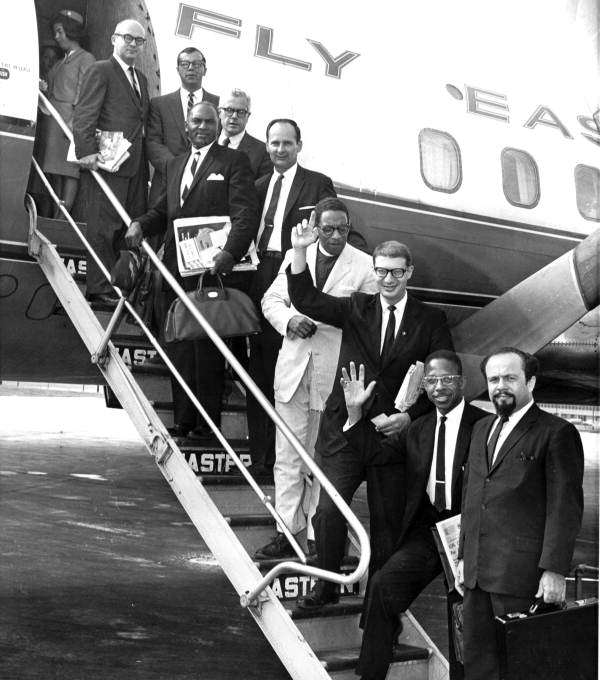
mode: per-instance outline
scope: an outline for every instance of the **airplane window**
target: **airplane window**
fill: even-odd
[[[505,148],[501,155],[503,188],[506,199],[513,205],[525,208],[533,208],[538,204],[540,197],[540,185],[537,165],[532,156],[522,150],[511,148]]]
[[[419,133],[420,162],[422,178],[428,187],[436,191],[452,193],[458,190],[462,181],[462,172],[460,152],[458,145],[452,136],[442,131],[426,128]]]
[[[575,183],[577,206],[580,213],[585,219],[600,221],[600,170],[594,167],[585,165],[577,165],[575,168]]]

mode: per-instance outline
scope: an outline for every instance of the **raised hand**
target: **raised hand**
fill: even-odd
[[[311,213],[309,221],[305,219],[291,230],[291,243],[293,248],[306,248],[317,240],[318,236],[317,230],[315,226],[316,222],[316,214],[314,210]]]
[[[356,370],[355,363],[351,361],[349,365],[349,372],[342,366],[342,376],[340,382],[344,392],[344,397],[346,402],[347,410],[361,408],[364,403],[369,399],[376,385],[376,381],[371,381],[367,387],[364,387],[365,377],[365,369],[362,363],[359,367],[358,376]]]

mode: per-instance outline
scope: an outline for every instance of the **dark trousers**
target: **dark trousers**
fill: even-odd
[[[465,588],[463,615],[463,637],[464,647],[463,651],[465,680],[499,680],[499,658],[496,637],[494,617],[513,612],[523,611],[530,607],[534,596],[520,597],[486,592],[477,587],[473,589]]]
[[[116,261],[120,250],[125,248],[124,235],[127,227],[114,209],[106,196],[90,172],[82,172],[81,179],[87,198],[87,236],[89,243],[109,272]],[[100,171],[103,178],[132,219],[141,215],[146,211],[147,181],[147,170],[142,170],[131,177],[123,177]],[[86,280],[88,295],[114,293],[110,281],[106,279],[92,257],[88,255]],[[142,167],[147,167],[144,160]]]
[[[373,573],[385,563],[392,553],[399,537],[405,501],[403,487],[403,466],[396,464],[376,466],[366,464],[365,458],[368,454],[348,446],[328,457],[317,454],[316,459],[322,470],[342,497],[349,505],[356,490],[363,481],[367,481],[367,493],[370,518],[371,559],[368,573]],[[333,503],[328,494],[322,488],[316,514],[313,520],[319,567],[338,573],[344,555],[347,536],[347,524],[342,514]],[[337,585],[324,580],[321,584],[325,597],[335,592]]]
[[[274,406],[274,381],[275,367],[282,340],[280,335],[262,315],[261,306],[262,297],[277,275],[282,259],[279,253],[273,256],[263,257],[256,272],[250,294],[260,312],[262,333],[250,337],[250,350],[248,372],[253,380]],[[275,459],[275,428],[273,422],[250,392],[247,392],[247,415],[250,452],[253,464],[273,466]]]

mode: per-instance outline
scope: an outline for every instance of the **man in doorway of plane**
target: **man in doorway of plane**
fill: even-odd
[[[177,55],[177,70],[182,86],[175,91],[164,95],[152,98],[148,115],[148,126],[146,144],[148,158],[154,169],[149,198],[150,208],[158,197],[163,183],[166,164],[172,158],[186,152],[189,147],[189,141],[185,126],[188,113],[194,104],[206,101],[218,107],[219,97],[205,90],[201,85],[207,70],[206,60],[202,52],[194,47],[187,47]]]
[[[218,140],[220,145],[244,152],[249,158],[252,171],[255,180],[272,172],[273,166],[264,142],[251,135],[245,130],[251,114],[251,97],[242,90],[235,88],[221,97],[221,104],[218,108],[221,124],[221,132]]]
[[[399,618],[425,588],[442,570],[442,564],[432,533],[436,523],[458,514],[461,506],[463,477],[473,426],[488,413],[464,401],[465,380],[460,359],[453,351],[440,350],[430,354],[424,361],[423,388],[435,409],[412,422],[403,432],[381,439],[381,447],[374,462],[380,465],[400,465],[398,493],[403,497],[405,505],[400,533],[394,552],[384,565],[371,576],[363,620],[364,634],[356,673],[364,680],[384,680],[393,657],[394,638],[397,634]],[[361,451],[371,424],[362,419],[362,409],[374,388],[374,383],[364,388],[364,366],[360,367],[357,376],[355,365],[351,363],[349,373],[344,370],[342,380],[349,427],[344,435],[354,449]],[[454,647],[450,639],[450,651]]]
[[[293,254],[288,250],[277,276],[263,297],[262,308],[265,318],[283,338],[275,369],[274,392],[276,410],[294,433],[309,454],[313,455],[320,417],[333,385],[342,332],[337,328],[317,322],[299,313],[291,304],[288,292],[286,270]],[[356,291],[373,293],[377,290],[370,256],[348,244],[347,240],[351,225],[347,206],[338,198],[331,197],[320,200],[315,207],[315,219],[319,239],[307,249],[307,264],[317,288],[332,296],[348,295]],[[277,429],[276,436],[276,458],[274,470],[276,509],[294,536],[306,529],[308,555],[316,553],[312,523],[319,496],[319,485],[285,436]],[[271,542],[257,551],[256,558],[278,558],[296,554],[283,533],[279,532]]]

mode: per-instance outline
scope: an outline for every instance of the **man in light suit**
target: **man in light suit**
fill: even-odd
[[[276,278],[262,298],[263,315],[284,338],[277,360],[274,385],[276,410],[298,438],[309,454],[313,454],[320,416],[333,383],[341,339],[341,330],[303,317],[291,304],[287,287],[286,269],[292,259],[289,250]],[[356,291],[371,293],[377,290],[370,257],[346,243],[350,226],[348,210],[344,203],[336,198],[325,198],[316,204],[315,213],[319,239],[307,249],[307,265],[318,289],[335,296],[346,296]],[[282,432],[276,431],[276,460],[274,469],[276,508],[289,530],[295,535],[306,529],[308,554],[313,554],[315,550],[312,522],[319,496],[319,482],[307,476],[308,472],[301,459]],[[256,557],[276,558],[295,555],[283,533],[278,533],[274,540],[257,552]]]
[[[194,104],[206,101],[217,107],[219,103],[219,97],[205,90],[201,85],[207,70],[206,60],[201,51],[194,47],[187,47],[177,55],[177,70],[182,86],[175,91],[152,99],[150,103],[146,144],[148,158],[154,169],[149,198],[149,203],[151,207],[160,194],[168,160],[187,151],[189,147],[189,141],[186,129],[186,121],[189,108]]]
[[[109,131],[122,131],[124,136],[131,144],[129,151],[130,156],[115,173],[100,171],[102,177],[130,215],[141,214],[146,208],[148,169],[143,140],[145,131],[149,100],[146,77],[133,66],[145,42],[145,30],[136,20],[126,20],[118,23],[112,36],[113,54],[109,60],[95,62],[86,72],[73,117],[73,132],[76,156],[82,169],[97,170],[99,157],[96,130]],[[87,222],[88,241],[110,271],[123,244],[125,226],[100,187],[90,173],[82,173],[82,185],[86,186],[88,207]],[[116,305],[118,300],[109,281],[105,279],[92,257],[87,262],[87,299],[107,305]]]
[[[379,244],[372,254],[378,294],[355,293],[350,297],[332,297],[315,288],[306,265],[306,249],[314,239],[314,215],[293,231],[293,258],[288,273],[289,298],[297,309],[311,318],[343,329],[337,374],[352,361],[357,365],[364,364],[366,380],[376,382],[361,412],[366,422],[377,417],[377,429],[385,436],[401,431],[413,420],[432,408],[424,395],[405,412],[399,412],[393,404],[406,373],[416,360],[422,361],[432,352],[439,349],[452,349],[452,341],[444,312],[427,306],[405,292],[413,272],[412,255],[405,245],[392,240]],[[389,558],[396,543],[402,510],[395,478],[376,462],[379,444],[374,435],[359,452],[350,446],[343,431],[348,416],[342,385],[334,380],[333,390],[326,403],[315,448],[318,463],[348,505],[358,487],[366,478],[370,513],[372,555],[370,569],[375,572]],[[347,529],[344,518],[327,494],[321,494],[314,522],[319,567],[333,571],[339,571],[345,548]],[[319,580],[310,594],[299,603],[302,607],[315,609],[340,598],[334,583]]]
[[[573,425],[538,408],[533,399],[538,363],[536,358],[516,348],[508,347],[497,350],[483,360],[482,368],[497,415],[480,420],[473,430],[463,497],[457,584],[464,587],[464,664],[466,680],[497,680],[499,676],[499,659],[494,624],[494,616],[528,609],[536,597],[543,597],[544,602],[557,603],[565,599],[565,577],[570,569],[576,538],[580,528],[583,509],[583,450],[579,433]]]
[[[166,162],[164,189],[152,209],[132,222],[126,235],[129,245],[138,245],[143,237],[165,233],[164,265],[174,274],[185,290],[194,290],[198,283],[198,276],[181,278],[178,271],[173,228],[173,222],[176,218],[228,215],[231,221],[231,230],[223,249],[215,258],[210,274],[227,275],[226,286],[248,291],[252,275],[248,272],[232,272],[233,265],[243,257],[256,234],[258,223],[258,204],[247,156],[216,144],[218,117],[215,107],[206,101],[193,106],[188,115],[187,128],[192,147],[190,151]],[[216,424],[220,424],[221,405],[224,383],[224,359],[210,339],[169,343],[166,352]],[[175,425],[172,433],[181,439],[196,430],[198,436],[203,436],[206,431],[195,408],[176,380],[172,380]],[[215,277],[208,274],[204,276],[204,286],[219,285]],[[174,294],[165,283],[167,304],[174,300]]]
[[[274,119],[268,124],[266,132],[266,147],[274,167],[273,173],[261,177],[256,183],[260,206],[262,211],[257,238],[257,247],[260,261],[250,295],[260,310],[262,297],[277,275],[284,256],[291,244],[290,239],[291,230],[304,217],[309,217],[316,204],[323,198],[336,196],[331,179],[321,173],[303,168],[298,164],[297,157],[302,148],[301,131],[296,122],[290,119]],[[263,332],[250,338],[249,374],[273,404],[273,387],[275,367],[281,343],[281,335],[262,317],[261,322]],[[247,407],[250,451],[254,470],[259,474],[272,466],[274,461],[275,430],[272,423],[256,400],[248,393]]]
[[[405,499],[400,531],[395,551],[383,566],[371,576],[365,605],[363,642],[356,672],[364,680],[384,680],[392,657],[393,644],[399,615],[406,611],[419,594],[443,569],[432,533],[434,524],[460,513],[463,477],[473,426],[486,412],[465,402],[463,396],[465,383],[460,359],[453,351],[439,350],[429,355],[424,362],[424,390],[436,409],[418,418],[400,433],[381,440],[378,464],[390,466],[392,473],[399,473],[398,494]],[[350,426],[345,435],[351,445],[360,451],[373,425],[361,419],[362,407],[371,393],[354,374],[355,368],[351,365],[350,380],[345,374],[344,391]],[[450,639],[451,660],[454,645]]]
[[[251,112],[251,97],[242,90],[234,88],[221,99],[221,104],[218,109],[221,122],[221,131],[218,144],[244,152],[249,158],[252,171],[255,179],[271,173],[273,169],[273,165],[267,152],[264,142],[247,133],[246,128]]]

